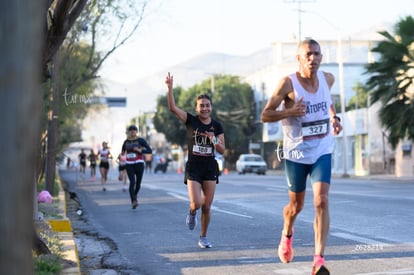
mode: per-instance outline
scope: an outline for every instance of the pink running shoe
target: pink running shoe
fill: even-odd
[[[278,249],[278,254],[281,261],[281,262],[286,263],[287,263],[291,262],[294,256],[294,251],[292,247],[293,237],[294,231],[292,227],[292,235],[289,237],[286,236],[282,234],[280,243]]]
[[[323,256],[318,255],[314,255],[314,260],[312,270],[312,275],[330,275],[330,271],[326,268],[325,263]]]

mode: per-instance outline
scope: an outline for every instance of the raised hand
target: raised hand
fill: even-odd
[[[172,90],[173,86],[173,77],[170,73],[169,71],[166,77],[165,82],[166,83],[169,90]]]

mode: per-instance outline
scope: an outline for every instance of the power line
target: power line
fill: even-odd
[[[298,41],[299,43],[302,39],[301,34],[301,14],[303,11],[301,8],[301,4],[304,3],[316,2],[316,0],[284,0],[285,3],[292,4],[297,4],[298,20]]]

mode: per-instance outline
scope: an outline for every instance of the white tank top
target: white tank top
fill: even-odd
[[[299,163],[312,164],[316,162],[320,156],[332,153],[334,148],[334,139],[331,132],[330,113],[330,107],[332,103],[331,99],[330,90],[323,72],[319,70],[317,74],[319,86],[316,93],[307,92],[302,86],[297,78],[296,73],[288,75],[292,82],[295,99],[295,103],[300,97],[304,97],[302,102],[306,105],[306,114],[301,117],[290,117],[282,120],[282,125],[284,134],[283,147],[283,158]],[[283,110],[285,108],[283,103]]]
[[[109,158],[109,149],[101,149],[99,150],[100,154],[100,160],[104,162],[108,162]]]

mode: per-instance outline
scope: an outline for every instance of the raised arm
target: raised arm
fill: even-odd
[[[168,90],[167,98],[168,100],[168,106],[170,111],[175,114],[176,117],[181,121],[185,123],[187,120],[187,112],[184,111],[176,106],[174,97],[173,92],[173,77],[169,72],[166,77],[165,83],[167,84]]]

